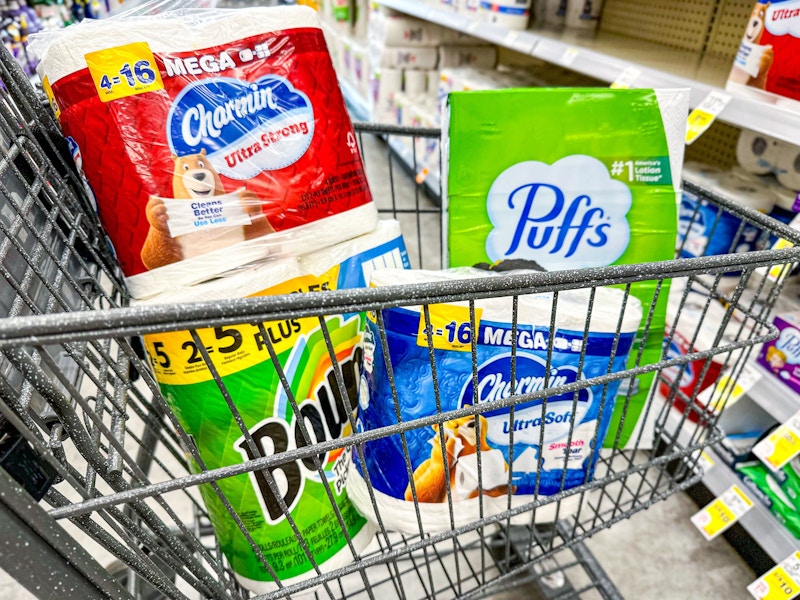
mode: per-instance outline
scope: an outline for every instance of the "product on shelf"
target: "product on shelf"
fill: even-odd
[[[550,271],[673,259],[677,230],[676,195],[680,185],[688,92],[675,90],[601,90],[590,88],[496,90],[479,94],[450,93],[443,123],[443,141],[448,147],[445,207],[447,227],[447,258],[449,266],[468,266],[514,259],[531,260]],[[653,377],[651,373],[636,378],[619,445],[627,444],[645,405]],[[661,336],[649,335],[640,363],[653,364],[661,357]],[[633,283],[632,293],[647,307],[654,297],[655,283]],[[662,288],[650,328],[662,331],[668,291]],[[543,143],[532,143],[531,132]]]
[[[683,190],[679,215],[678,247],[682,258],[689,258],[762,250],[769,240],[757,225],[744,221],[732,213],[723,209],[706,198],[687,190]],[[686,179],[741,205],[768,215],[773,209],[777,199],[767,185],[752,177],[747,179],[735,174],[716,174],[711,176],[700,173],[687,172]]]
[[[579,29],[596,29],[602,9],[603,0],[568,0],[566,14],[565,23],[567,27]]]
[[[484,21],[513,30],[524,30],[528,27],[531,16],[531,0],[480,0],[480,13],[479,18]]]
[[[497,62],[497,51],[496,47],[487,45],[480,46],[454,45],[444,45],[439,47],[438,69],[451,68],[471,67],[481,69],[493,69]]]
[[[771,137],[759,132],[743,129],[738,140],[736,152],[737,161],[744,170],[756,175],[774,174],[781,185],[790,190],[800,190],[800,147]]]
[[[707,351],[735,342],[741,333],[742,326],[723,305],[698,290],[690,289],[687,294],[684,285],[674,283],[670,291],[666,316],[665,339],[665,358],[670,359],[681,358],[691,353]],[[720,354],[664,369],[660,372],[660,391],[663,396],[670,397],[670,391],[674,389],[674,404],[679,410],[684,411],[690,399],[699,410],[688,412],[688,419],[694,422],[702,421],[699,414],[708,410],[713,413],[716,409],[697,397],[701,392],[714,384],[721,373],[734,367],[741,353],[737,351],[732,353]],[[722,323],[727,322],[726,327],[721,330]]]
[[[760,501],[764,504],[782,525],[796,538],[800,538],[800,515],[797,508],[780,484],[775,474],[771,473],[763,464],[757,461],[742,463],[736,466],[736,471],[750,489],[755,492]]]
[[[193,284],[239,265],[269,256],[297,254],[325,247],[373,230],[377,222],[358,147],[314,10],[299,6],[204,12],[191,20],[169,13],[149,17],[89,22],[62,31],[45,52],[40,72],[49,82],[65,136],[82,152],[84,170],[95,194],[102,223],[110,237],[133,297],[145,297],[182,284]]]
[[[348,394],[342,398],[319,320],[314,317],[198,330],[202,343],[213,351],[212,360],[259,453],[271,448],[282,452],[306,443],[266,344],[271,344],[314,443],[349,436],[352,430],[349,413],[357,408],[364,314],[328,316],[326,323]],[[405,269],[409,266],[398,222],[382,220],[375,231],[316,253],[243,267],[211,282],[174,289],[138,305],[216,300],[366,286],[365,279],[372,270],[390,265]],[[204,361],[189,330],[145,335],[145,345],[162,392],[188,434],[192,436],[208,470],[236,464],[258,457],[241,430]],[[323,570],[333,570],[354,560],[318,471],[321,467],[357,553],[365,548],[372,538],[372,530],[349,502],[346,486],[350,450],[335,450],[319,456],[319,468],[312,458],[284,463],[271,469],[292,519],[305,540],[320,540],[308,547]],[[295,543],[295,533],[262,472],[220,480],[219,485],[284,586],[316,575],[304,550]],[[241,584],[258,594],[277,589],[269,572],[262,564],[212,488],[204,485],[200,488],[218,539]]]
[[[750,90],[764,91],[791,99],[796,101],[800,100],[800,36],[800,0],[759,0],[754,4],[728,80],[727,89],[733,91],[746,92]],[[792,104],[792,108],[800,106]]]
[[[765,343],[762,347],[757,360],[762,366],[778,380],[796,392],[800,394],[800,311],[788,312],[773,316],[773,323],[780,331],[778,339]]]
[[[571,392],[548,397],[545,412],[541,399],[489,410],[478,417],[465,417],[405,432],[405,442],[397,435],[365,443],[363,453],[382,521],[388,528],[410,533],[419,533],[413,499],[416,494],[424,530],[432,532],[451,529],[445,468],[447,468],[456,528],[477,519],[480,505],[485,516],[507,509],[510,495],[514,506],[534,500],[534,493],[545,497],[589,482],[613,413],[615,395],[620,381],[588,388],[576,394]],[[403,422],[473,405],[501,401],[511,395],[513,330],[511,297],[475,301],[477,380],[473,381],[470,310],[466,302],[429,306],[429,324],[420,306],[381,310],[386,334],[386,357],[377,323],[368,319],[358,423],[359,430],[369,431],[398,422],[397,409]],[[550,325],[554,296],[550,293],[519,296],[516,333],[515,394],[527,394],[624,369],[643,313],[640,302],[619,289],[597,288],[588,326],[589,289],[564,291],[558,294],[554,330]],[[485,277],[492,272],[475,269],[458,269],[444,272],[381,270],[373,272],[370,285],[376,286]],[[366,516],[374,513],[359,462],[348,484],[352,500]],[[537,509],[537,519],[553,520],[555,505]],[[431,360],[435,360],[440,395],[435,394]],[[435,356],[430,358],[426,332],[430,332]],[[559,515],[566,517],[572,509],[566,502]],[[407,467],[403,448],[406,443],[411,466]],[[550,360],[549,383],[545,371]],[[478,468],[478,447],[482,468]]]

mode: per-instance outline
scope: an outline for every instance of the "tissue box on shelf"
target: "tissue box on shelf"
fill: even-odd
[[[764,343],[756,361],[792,390],[796,393],[800,393],[800,311],[780,314],[773,317],[773,323],[780,331],[778,339]]]

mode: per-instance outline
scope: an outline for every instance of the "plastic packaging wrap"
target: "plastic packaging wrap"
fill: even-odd
[[[217,327],[198,331],[251,436],[262,448],[291,449],[304,442],[295,416],[266,347],[268,337],[298,405],[318,442],[351,435],[348,411],[356,406],[362,347],[363,313],[327,317],[326,323],[349,394],[342,399],[318,318],[312,317],[265,323]],[[213,281],[180,288],[138,304],[208,301],[275,294],[364,287],[369,273],[379,267],[409,268],[405,247],[397,221],[381,221],[376,231],[303,257],[280,259],[240,268]],[[162,392],[187,432],[192,435],[207,468],[223,467],[255,458],[199,352],[189,330],[145,335],[145,345]],[[221,479],[219,485],[285,586],[315,575],[307,556],[296,542],[295,534],[261,473]],[[353,558],[316,467],[310,459],[281,464],[272,471],[277,481],[288,481],[283,498],[299,531],[310,544],[308,549],[325,572],[349,564]],[[276,587],[212,488],[203,485],[201,491],[221,547],[242,585],[257,593],[267,593]],[[357,552],[363,550],[372,538],[372,530],[349,502],[346,484],[350,451],[334,450],[320,456],[320,462]]]
[[[66,136],[82,153],[84,171],[97,199],[99,212],[134,297],[149,297],[173,286],[201,282],[233,267],[269,256],[296,255],[326,247],[370,231],[378,224],[355,137],[315,12],[305,6],[227,10],[183,11],[82,23],[40,40],[39,46],[47,46],[39,69]]]
[[[535,491],[546,497],[563,489],[575,487],[590,479],[599,450],[608,429],[619,382],[580,391],[576,406],[573,392],[549,397],[544,415],[541,399],[517,404],[512,416],[507,406],[481,414],[479,430],[472,416],[443,423],[456,527],[476,520],[481,502],[485,516],[508,508],[508,493],[516,506],[532,500]],[[424,317],[420,306],[382,310],[389,356],[384,354],[376,322],[368,320],[357,427],[364,432],[398,422],[386,362],[390,360],[402,421],[437,414],[437,401],[444,412],[481,402],[500,400],[510,395],[512,329],[512,298],[476,300],[478,384],[474,393],[469,308],[466,302],[430,306],[431,324],[440,395],[435,395]],[[550,388],[624,369],[642,314],[641,303],[620,290],[600,288],[596,291],[588,337],[584,335],[590,290],[574,290],[559,293],[549,384]],[[397,435],[364,444],[364,455],[383,523],[390,528],[410,533],[419,532],[402,441]],[[450,525],[443,456],[437,426],[412,430],[405,434],[423,528],[429,532],[448,530]],[[516,364],[517,394],[544,390],[553,294],[519,296]],[[472,269],[458,269],[446,272],[380,270],[372,274],[372,286],[486,277],[489,272]],[[348,485],[352,500],[365,515],[374,515],[359,463],[355,465]],[[477,447],[481,449],[483,500],[478,499]],[[552,506],[539,508],[536,519],[553,519]],[[561,506],[561,516],[567,516],[572,508],[569,502]],[[615,352],[612,348],[618,323],[621,329]]]

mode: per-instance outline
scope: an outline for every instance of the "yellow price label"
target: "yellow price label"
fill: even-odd
[[[42,81],[42,86],[51,108],[56,118],[60,118],[61,111],[56,100],[52,90],[51,85],[47,76],[45,75]]]
[[[473,332],[471,323],[469,307],[444,304],[429,305],[429,327],[426,321],[424,311],[420,310],[420,315],[417,342],[419,346],[428,347],[428,334],[429,334],[434,348],[467,352],[471,350]],[[482,309],[475,307],[475,330],[479,329]]]
[[[769,436],[758,443],[753,449],[753,453],[769,468],[773,471],[780,469],[800,453],[800,432],[797,428],[800,424],[800,414],[796,414],[791,419],[774,430]]]
[[[800,552],[795,552],[747,587],[748,592],[755,598],[759,600],[790,600],[800,595],[800,583],[797,578],[800,573]]]
[[[126,97],[163,89],[164,85],[154,56],[147,42],[137,42],[125,45],[89,53],[85,55],[86,62],[99,96],[103,103]]]
[[[712,540],[730,527],[753,506],[752,502],[735,484],[697,513],[691,517],[691,521],[704,536],[708,540]]]
[[[701,103],[691,112],[688,118],[685,142],[687,145],[692,143],[701,135],[706,131],[727,105],[731,98],[730,96],[718,90],[711,90]]]

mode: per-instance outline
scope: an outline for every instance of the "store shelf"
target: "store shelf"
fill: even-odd
[[[435,23],[572,70],[611,84],[628,68],[642,71],[634,81],[635,87],[658,88],[689,88],[691,92],[690,105],[695,108],[712,90],[723,91],[731,64],[729,59],[716,59],[618,35],[601,32],[593,35],[568,30],[556,31],[537,29],[526,31],[514,31],[504,27],[477,21],[469,16],[430,6],[419,0],[376,0],[383,6]],[[764,99],[731,94],[732,99],[718,118],[732,125],[754,130],[800,145],[800,113],[769,102],[774,98],[765,94]]]
[[[785,422],[800,409],[800,396],[779,381],[762,367],[751,361],[750,366],[762,376],[747,393],[750,398],[780,423]]]
[[[754,507],[743,516],[739,522],[748,533],[775,562],[779,562],[796,550],[800,549],[800,541],[783,528],[764,505],[754,498]],[[714,463],[713,467],[706,471],[702,483],[715,495],[719,495],[732,485],[737,484],[747,493],[750,489],[745,486],[736,474],[713,450],[709,449],[706,453]]]
[[[366,100],[358,92],[353,86],[346,81],[340,78],[339,82],[346,105],[352,116],[356,120],[366,122],[371,122],[371,112]]]
[[[341,79],[339,83],[348,109],[355,120],[368,122],[372,120],[370,111],[366,101],[351,84]],[[409,146],[403,143],[400,137],[387,136],[387,142],[394,155],[416,176],[419,169],[415,167],[413,154]],[[422,184],[435,199],[440,198],[440,178],[438,173],[430,173],[424,180]]]

